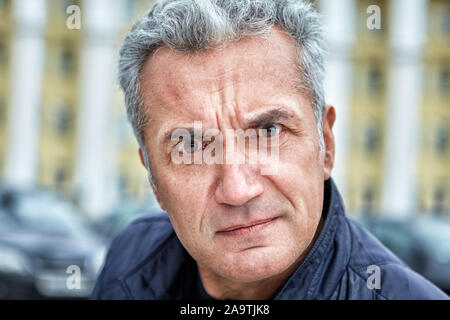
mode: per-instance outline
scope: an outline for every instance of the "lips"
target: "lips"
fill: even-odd
[[[274,217],[276,218],[270,218],[261,220],[257,220],[246,224],[242,224],[234,225],[218,231],[218,233],[227,234],[235,234],[235,233],[248,231],[256,229],[259,227],[262,227],[269,224],[271,222],[278,218],[279,217]]]

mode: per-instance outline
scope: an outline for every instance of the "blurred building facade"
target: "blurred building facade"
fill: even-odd
[[[420,182],[420,209],[424,211],[439,212],[450,212],[450,172],[449,168],[450,160],[450,60],[450,3],[446,1],[432,1],[428,14],[428,25],[427,40],[424,52],[424,79],[423,88],[424,92],[421,99],[421,137],[421,148],[419,159],[418,178]]]
[[[41,185],[62,191],[73,197],[94,217],[106,212],[124,199],[152,197],[146,173],[139,161],[136,143],[126,119],[122,96],[116,81],[117,56],[121,41],[132,24],[150,8],[152,0],[77,0],[0,0],[0,165],[1,179],[8,183],[23,185]],[[333,174],[342,192],[349,212],[376,214],[407,214],[417,212],[436,212],[450,214],[450,131],[449,80],[450,56],[450,2],[443,0],[321,0],[314,3],[324,17],[327,42],[329,46],[326,83],[327,101],[336,107],[336,166]],[[368,29],[366,20],[375,12],[367,9],[374,5],[380,9],[381,29]],[[68,9],[71,5],[80,8],[81,29],[69,29],[66,21],[76,12]]]
[[[341,188],[348,210],[353,213],[403,215],[418,213],[430,213],[449,214],[450,206],[449,116],[450,112],[448,80],[450,32],[450,2],[439,0],[345,0],[341,1],[321,0],[318,6],[325,19],[327,40],[330,46],[329,51],[326,88],[328,102],[334,104],[337,110],[335,134],[337,139],[336,162],[334,176]],[[367,24],[374,12],[373,5],[380,9],[381,28],[370,29]]]

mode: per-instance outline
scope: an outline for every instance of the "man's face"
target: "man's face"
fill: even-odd
[[[220,277],[245,282],[263,279],[279,274],[293,264],[310,244],[316,230],[322,210],[324,180],[329,177],[334,155],[334,145],[331,129],[334,119],[334,110],[329,106],[324,114],[324,132],[328,155],[321,151],[310,94],[299,91],[294,80],[300,76],[296,67],[296,51],[293,40],[276,28],[272,33],[264,39],[253,37],[231,43],[224,48],[209,50],[193,54],[174,52],[164,46],[146,61],[141,76],[141,86],[145,108],[149,109],[151,120],[144,133],[155,185],[154,190],[161,206],[168,214],[178,238],[199,265]],[[214,128],[224,133],[224,145],[230,144],[225,135],[226,129],[268,129],[278,137],[278,168],[275,174],[263,175],[259,164],[229,164],[225,158],[224,164],[175,164],[172,158],[172,150],[177,147],[177,141],[163,139],[175,129],[192,127],[193,121],[201,121],[203,131]]]

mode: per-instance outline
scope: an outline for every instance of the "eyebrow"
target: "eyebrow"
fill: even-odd
[[[265,111],[257,115],[252,117],[246,121],[246,128],[254,128],[259,127],[263,125],[283,120],[290,120],[294,118],[293,113],[284,109],[286,108],[276,107],[276,108]]]

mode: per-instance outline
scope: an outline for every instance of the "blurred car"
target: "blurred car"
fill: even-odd
[[[450,294],[450,219],[447,217],[441,217],[423,214],[410,217],[407,219],[364,217],[356,219],[388,248],[415,271],[419,273],[445,291]]]
[[[90,294],[105,255],[105,249],[104,240],[93,232],[89,224],[82,219],[83,215],[72,203],[60,196],[45,190],[29,190],[25,191],[8,189],[0,189],[0,299],[78,298],[87,298]]]
[[[147,214],[155,213],[161,210],[153,198],[150,197],[148,201],[133,201],[131,200],[122,202],[121,204],[117,206],[114,210],[98,221],[96,223],[96,230],[100,233],[106,238],[110,240],[116,235],[130,223],[137,218],[142,215]]]

